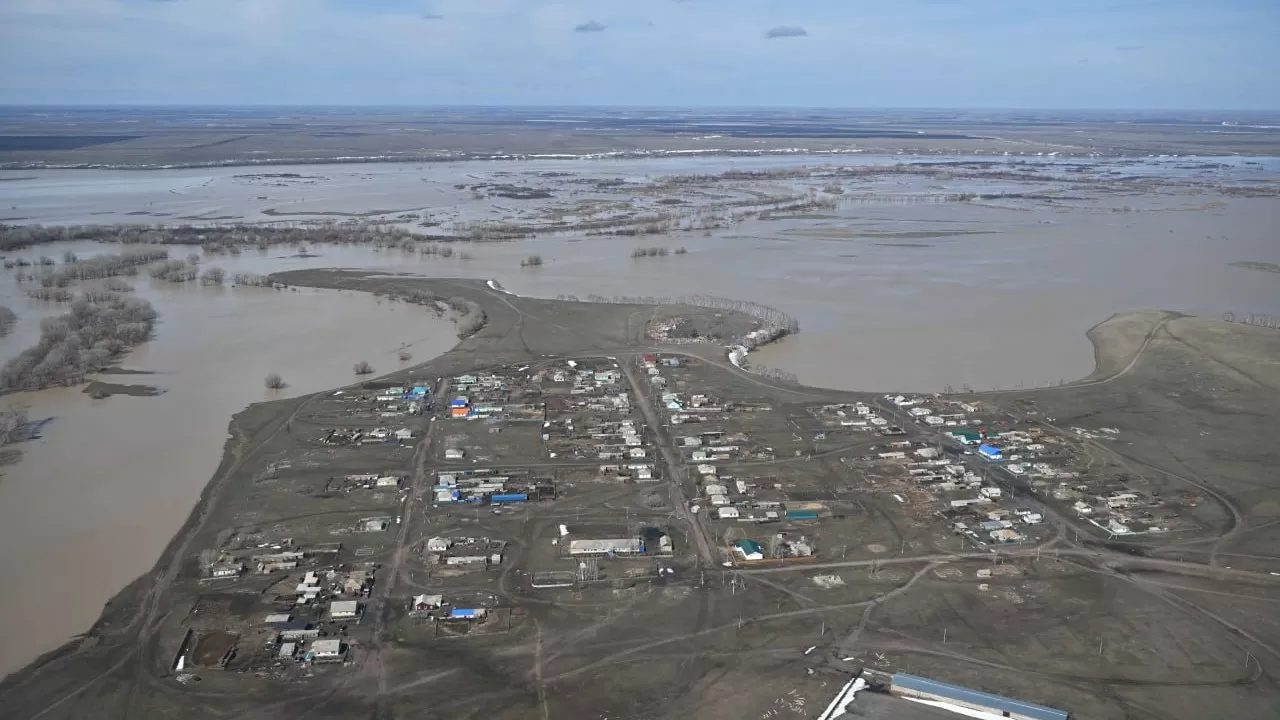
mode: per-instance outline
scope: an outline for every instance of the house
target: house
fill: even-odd
[[[308,658],[317,663],[326,662],[339,662],[344,659],[346,652],[346,648],[342,645],[340,640],[334,639],[314,640],[307,654]]]
[[[764,556],[762,548],[757,542],[747,539],[735,541],[733,548],[735,552],[744,560],[750,561],[755,560],[763,560]]]
[[[295,657],[297,650],[297,644],[294,642],[284,642],[281,645],[276,657],[280,659],[290,660]]]
[[[995,446],[987,444],[980,445],[978,450],[979,456],[988,461],[994,461],[1003,459],[1003,455],[1001,449]]]
[[[425,612],[437,609],[441,607],[443,603],[443,595],[433,595],[421,594],[414,597],[411,604],[411,612]]]
[[[347,601],[334,601],[330,603],[329,614],[330,618],[335,620],[342,619],[348,619],[357,617],[360,611],[359,602],[352,600]]]
[[[729,504],[729,500],[727,496],[722,494],[715,494],[709,496],[709,501],[711,505],[717,507],[724,506]]]
[[[723,506],[718,508],[717,509],[717,517],[722,520],[729,519],[740,519],[740,512],[737,507],[727,506]]]
[[[465,455],[465,450],[458,448],[448,448],[445,452],[445,459],[450,460],[458,460],[463,459]]]
[[[411,430],[407,428],[402,428],[395,431],[394,434],[395,439],[403,441],[413,439],[413,434]]]
[[[377,479],[375,482],[375,487],[398,487],[400,483],[400,478],[397,476],[385,476]]]
[[[1108,506],[1113,509],[1126,508],[1138,500],[1138,495],[1131,493],[1121,493],[1108,497],[1106,501]]]
[[[217,563],[210,567],[209,572],[211,578],[233,578],[239,576],[244,569],[243,563]]]
[[[268,614],[264,619],[263,623],[270,625],[275,625],[284,623],[288,623],[292,620],[292,616],[286,613],[276,613],[274,614]]]

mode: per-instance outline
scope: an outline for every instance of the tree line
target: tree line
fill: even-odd
[[[88,374],[102,370],[130,349],[146,341],[151,335],[156,314],[150,303],[140,298],[112,293],[102,293],[91,298],[81,297],[74,300],[67,314],[42,320],[40,338],[36,345],[22,352],[0,368],[0,391],[35,390],[57,385],[71,386],[83,382]]]

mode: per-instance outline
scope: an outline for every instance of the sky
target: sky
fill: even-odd
[[[912,108],[1211,109],[1280,110],[1280,0],[0,0],[0,104],[419,105],[564,105]]]

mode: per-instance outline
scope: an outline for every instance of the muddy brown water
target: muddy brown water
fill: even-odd
[[[1273,229],[1280,220],[1280,200],[1228,198],[1189,191],[1058,204],[854,201],[819,218],[749,221],[704,237],[700,232],[641,238],[551,236],[509,243],[467,245],[472,261],[361,247],[315,247],[316,258],[286,258],[286,248],[206,260],[230,271],[266,272],[308,267],[351,267],[494,279],[519,295],[671,296],[711,294],[766,303],[798,317],[801,334],[752,354],[752,362],[795,372],[808,384],[862,390],[1033,387],[1081,377],[1093,369],[1087,329],[1115,312],[1156,307],[1216,317],[1226,311],[1280,314],[1280,275],[1229,265],[1239,261],[1280,262]],[[420,309],[352,293],[187,287],[157,283],[144,276],[133,280],[162,315],[156,338],[127,357],[125,366],[158,372],[128,380],[166,388],[161,397],[92,399],[73,389],[19,395],[37,417],[54,417],[42,440],[26,445],[24,459],[0,478],[0,571],[25,581],[0,589],[0,673],[10,671],[90,625],[109,596],[150,566],[182,522],[218,463],[230,414],[266,396],[261,377],[279,370],[295,395],[348,383],[353,362],[367,358],[379,371],[395,368],[395,349],[407,342],[419,362],[453,345],[452,327]],[[426,167],[402,165],[272,167],[269,171],[315,177],[277,187],[267,180],[239,180],[245,168],[154,172],[22,171],[36,179],[0,184],[0,208],[35,223],[154,222],[189,216],[280,220],[262,211],[317,212],[405,211],[447,205],[462,217],[501,217],[502,209],[537,201],[475,201],[452,189],[454,181],[513,181],[507,174],[557,170],[629,177],[742,167],[743,161],[683,160],[620,163],[467,163]],[[0,274],[0,301],[19,311],[20,325],[0,343],[0,362],[36,340],[39,317],[59,310],[28,300],[7,273]],[[965,189],[905,177],[887,184],[905,195]],[[32,249],[20,255],[110,252],[119,249],[86,243]],[[632,260],[632,248],[686,246],[687,255]],[[520,268],[520,260],[536,252],[546,261],[541,268]],[[182,258],[192,248],[174,247],[171,255]]]
[[[15,579],[0,590],[0,674],[11,672],[91,625],[110,596],[150,567],[185,519],[219,463],[230,416],[253,402],[308,393],[353,382],[352,364],[367,359],[379,372],[399,368],[398,351],[403,344],[417,358],[431,358],[455,344],[453,325],[417,306],[380,301],[367,294],[327,291],[281,292],[257,288],[223,289],[151,285],[149,280],[135,279],[142,294],[149,297],[161,315],[155,339],[128,355],[126,366],[153,371],[152,375],[104,376],[109,380],[154,385],[167,391],[156,397],[115,396],[97,401],[75,387],[6,396],[1,402],[27,404],[32,419],[49,419],[39,440],[22,444],[23,458],[0,473],[0,574]],[[290,385],[283,391],[266,391],[262,378],[279,371]]]

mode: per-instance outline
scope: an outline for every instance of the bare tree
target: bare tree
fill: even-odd
[[[540,255],[532,255],[521,261],[521,267],[538,267],[543,265],[543,260]]]
[[[221,285],[225,279],[226,273],[222,268],[215,266],[205,270],[202,276],[202,281],[204,284]]]
[[[264,382],[265,388],[276,390],[285,388],[287,384],[279,373],[271,373],[266,376]]]
[[[360,361],[355,364],[353,368],[354,373],[358,375],[365,375],[374,373],[374,368],[366,361]]]
[[[207,570],[218,562],[221,554],[217,549],[211,548],[207,548],[200,551],[199,556],[199,561],[201,568]]]

